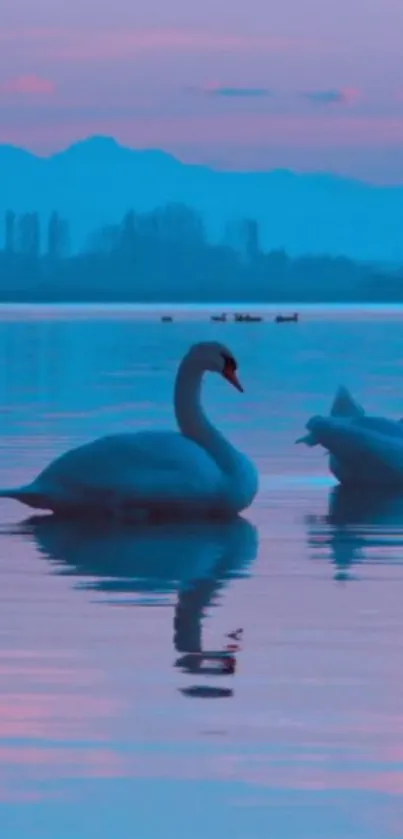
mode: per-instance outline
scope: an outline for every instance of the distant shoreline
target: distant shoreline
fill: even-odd
[[[208,319],[209,323],[217,329],[223,329],[230,325],[240,329],[251,326],[256,329],[264,323],[274,323],[274,319],[277,314],[291,314],[297,310],[301,320],[296,324],[285,324],[285,328],[296,329],[304,320],[333,319],[359,316],[373,319],[394,318],[403,319],[403,303],[286,303],[282,304],[232,303],[184,303],[178,304],[164,303],[66,302],[33,302],[29,301],[7,302],[0,301],[0,320],[20,317],[35,318],[40,314],[50,318],[66,317],[73,316],[81,319],[102,317],[146,320],[150,318],[154,322],[160,323],[162,315],[172,315],[173,324],[163,324],[168,330],[176,321]],[[236,323],[232,317],[235,312],[241,312],[261,315],[263,319],[261,323]],[[212,314],[219,314],[227,312],[228,318],[227,323],[213,322],[209,319]]]

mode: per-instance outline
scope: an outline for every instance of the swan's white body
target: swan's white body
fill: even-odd
[[[201,379],[206,370],[220,373],[241,390],[235,373],[236,365],[230,352],[220,344],[204,343],[193,346],[180,365],[175,383],[175,412],[180,432],[150,431],[114,435],[101,438],[72,450],[53,461],[31,484],[14,490],[2,490],[0,496],[16,499],[34,508],[47,509],[59,513],[75,513],[85,511],[140,516],[235,515],[250,505],[258,489],[257,471],[251,461],[237,450],[209,423],[200,406]]]
[[[329,468],[339,482],[347,486],[376,487],[403,489],[403,422],[379,417],[367,416],[362,406],[354,400],[345,388],[340,388],[333,403],[330,416],[326,417],[318,416],[312,417],[307,424],[308,434],[299,440],[310,446],[321,445],[329,452]]]

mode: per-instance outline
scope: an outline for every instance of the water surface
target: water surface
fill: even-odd
[[[311,414],[327,411],[339,382],[348,385],[369,410],[397,417],[403,415],[402,329],[397,311],[334,311],[304,317],[298,325],[211,323],[201,316],[164,325],[146,313],[56,310],[0,310],[0,485],[7,486],[29,481],[55,454],[104,433],[128,429],[174,427],[171,400],[176,364],[192,340],[217,338],[227,343],[238,358],[245,394],[241,395],[213,376],[204,386],[205,409],[221,429],[259,464],[262,493],[242,520],[231,525],[168,528],[80,527],[44,519],[26,524],[29,511],[13,502],[0,502],[0,833],[18,839],[159,839],[179,836],[249,839],[389,839],[402,836],[403,812],[403,502],[354,501],[336,493],[322,452],[293,445]],[[223,649],[228,631],[244,629],[234,674],[222,674],[214,661],[199,669],[189,651]]]

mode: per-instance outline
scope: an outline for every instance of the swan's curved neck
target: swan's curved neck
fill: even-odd
[[[216,462],[220,469],[228,474],[233,473],[238,466],[242,456],[208,420],[201,406],[201,384],[205,370],[196,360],[186,356],[179,367],[175,384],[174,405],[177,422],[182,433],[196,442],[206,450]]]

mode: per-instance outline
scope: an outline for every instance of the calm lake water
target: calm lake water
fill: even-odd
[[[293,445],[311,414],[327,411],[339,382],[346,384],[371,412],[403,416],[403,314],[385,311],[308,311],[298,325],[212,323],[200,316],[170,324],[130,312],[28,309],[0,310],[0,485],[8,486],[28,481],[54,456],[79,443],[112,431],[174,426],[171,397],[176,365],[191,342],[202,339],[221,339],[237,356],[246,394],[240,395],[215,376],[206,381],[204,397],[207,412],[229,438],[259,463],[261,493],[242,521],[226,526],[134,529],[102,526],[96,532],[46,519],[27,525],[28,510],[12,502],[0,502],[0,835],[6,839],[167,839],[183,835],[198,839],[389,839],[403,836],[403,502],[360,504],[336,495],[322,451]],[[228,633],[242,626],[235,674],[222,674],[209,662],[198,671],[186,651],[224,649]]]

